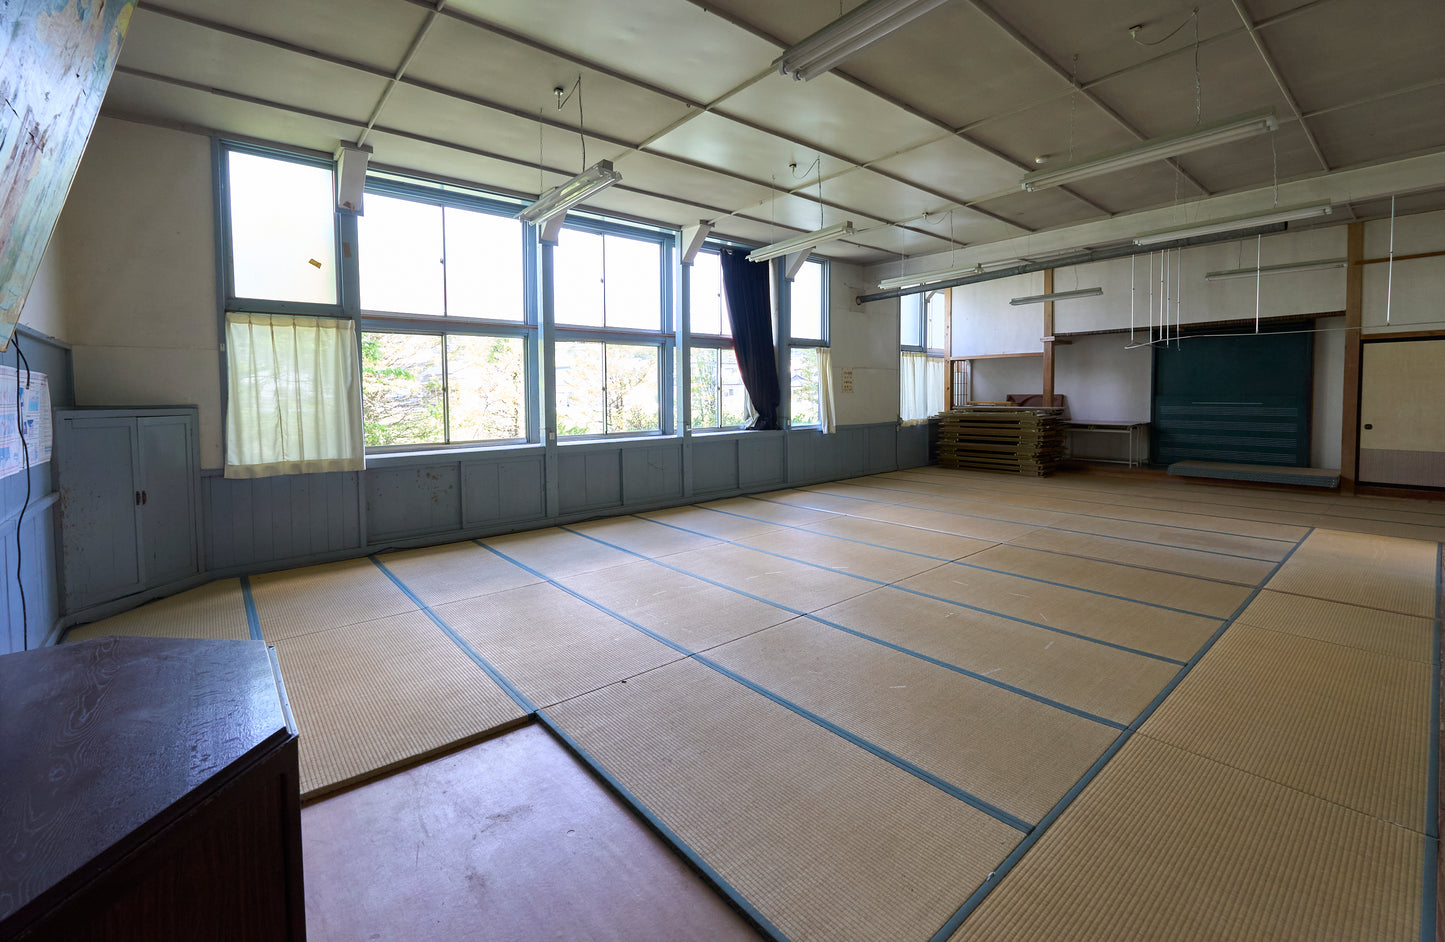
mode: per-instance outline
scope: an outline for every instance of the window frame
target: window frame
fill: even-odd
[[[746,429],[747,415],[745,411],[743,422],[733,425],[697,425],[693,423],[691,392],[694,377],[691,369],[693,352],[697,350],[715,351],[718,358],[718,379],[714,387],[719,405],[718,414],[719,424],[722,418],[721,406],[723,386],[721,356],[726,353],[736,357],[725,293],[720,293],[720,325],[728,328],[728,333],[698,333],[693,329],[692,310],[692,278],[697,269],[690,266],[685,300],[688,317],[687,349],[688,369],[688,405],[687,426],[690,431],[706,434],[733,432]],[[731,244],[707,239],[696,255],[720,256],[723,250],[735,246]]]
[[[817,421],[797,423],[793,413],[792,355],[794,349],[807,349],[830,348],[830,286],[831,264],[828,259],[810,255],[801,265],[816,264],[820,266],[819,274],[820,290],[820,328],[821,338],[796,338],[792,334],[793,311],[793,279],[780,279],[783,302],[779,308],[785,312],[787,342],[782,345],[781,355],[785,358],[779,365],[781,374],[787,376],[787,428],[815,429],[823,427],[822,414],[823,390],[819,386],[816,398],[819,404],[819,417]],[[785,273],[786,258],[779,260],[777,271],[781,274]]]

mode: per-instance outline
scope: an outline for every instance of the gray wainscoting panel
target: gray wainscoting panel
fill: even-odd
[[[887,423],[863,426],[864,444],[862,455],[863,463],[863,473],[879,473],[896,470],[898,454],[898,436],[899,428],[896,423]]]
[[[604,446],[582,446],[574,450],[564,447],[558,449],[559,493],[559,506],[563,514],[617,507],[622,505],[621,458],[621,444]]]
[[[203,519],[206,570],[223,571],[239,567],[264,567],[280,560],[302,560],[361,548],[357,472],[341,472],[248,479],[228,479],[213,471],[202,475]]]
[[[5,625],[0,628],[0,654],[17,652],[38,647],[45,643],[60,614],[60,606],[54,547],[54,503],[48,500],[37,500],[41,495],[34,495],[17,532],[19,502],[11,509],[15,513],[0,523],[0,563],[4,576],[0,580],[0,611],[5,615]],[[16,582],[17,561],[23,585],[23,594]]]
[[[495,459],[468,460],[461,464],[464,517],[463,526],[469,529],[534,520],[541,521],[545,514],[545,458],[540,452],[533,455]]]
[[[783,485],[787,480],[784,456],[785,452],[783,435],[778,433],[755,433],[740,440],[738,444],[738,483],[740,488],[745,490],[773,485]]]
[[[373,544],[393,538],[459,530],[462,524],[462,507],[459,466],[455,461],[443,464],[365,471],[368,541]]]
[[[642,505],[681,498],[683,493],[681,440],[673,439],[662,445],[626,448],[622,453],[622,491],[624,505]]]
[[[737,491],[740,487],[738,454],[740,441],[737,437],[696,437],[691,438],[693,493],[697,495]]]
[[[929,431],[930,425],[924,424],[899,427],[897,433],[897,467],[901,469],[924,466],[930,464]]]

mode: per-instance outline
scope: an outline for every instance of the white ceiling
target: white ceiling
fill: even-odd
[[[783,50],[859,4],[857,0],[265,0],[142,0],[103,108],[109,114],[331,152],[341,140],[371,144],[373,162],[532,195],[606,157],[625,177],[591,206],[679,226],[709,220],[717,234],[764,243],[851,218],[859,234],[820,250],[833,257],[868,264],[1033,236],[1136,212],[1302,180],[1359,179],[1340,172],[1445,152],[1445,3],[1435,0],[1016,0],[1004,4],[951,0],[808,83],[777,74],[769,65]],[[1038,193],[1022,192],[1018,180],[1042,154],[1057,162],[1090,154],[1272,105],[1280,118],[1279,132]],[[1427,178],[1397,204],[1415,212],[1445,208],[1445,179]],[[1383,189],[1338,204],[1332,221],[1389,213]],[[559,111],[554,87],[572,88],[581,76],[581,90]]]

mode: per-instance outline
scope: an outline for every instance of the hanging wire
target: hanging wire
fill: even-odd
[[[585,122],[585,114],[583,102],[582,84],[583,76],[579,73],[578,77],[574,83],[572,89],[564,94],[560,89],[555,89],[556,99],[556,109],[560,112],[575,93],[577,98],[579,111],[579,136],[581,144],[582,168],[585,172],[587,166],[586,155]]]
[[[1195,7],[1191,14],[1193,22],[1194,41],[1193,58],[1196,98],[1196,128],[1202,123],[1202,85],[1199,61],[1200,47],[1198,7]]]
[[[1278,208],[1278,165],[1277,144],[1276,135],[1272,132],[1269,136],[1271,145],[1272,167],[1272,179],[1273,207]]]
[[[1130,307],[1130,342],[1132,345],[1135,341],[1135,300],[1136,286],[1137,256],[1130,256],[1131,266]]]
[[[1386,325],[1390,325],[1392,294],[1394,243],[1395,219],[1395,203],[1396,197],[1392,193],[1391,202],[1390,233],[1387,272],[1387,288]]]
[[[1258,234],[1257,239],[1256,268],[1256,300],[1255,323],[1255,334],[1259,333],[1260,323],[1260,298],[1261,288],[1262,234]]]
[[[1167,41],[1179,32],[1191,21],[1187,19],[1168,34],[1155,41],[1145,41],[1137,39],[1137,33],[1142,27],[1139,26],[1133,27],[1129,30],[1131,38],[1135,43],[1141,46],[1155,46]],[[1197,7],[1192,11],[1191,16],[1195,22],[1197,31],[1197,23],[1198,9]]]
[[[1074,157],[1075,122],[1079,89],[1077,78],[1078,55],[1076,52],[1073,56],[1070,78],[1071,85],[1074,91],[1071,97],[1069,123],[1068,150],[1068,159],[1072,164]]]

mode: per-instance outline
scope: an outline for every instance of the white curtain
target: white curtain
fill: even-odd
[[[831,351],[826,346],[816,348],[818,363],[820,428],[824,434],[834,433],[836,426],[836,416],[831,371]]]
[[[228,382],[225,477],[252,478],[275,475],[363,469],[364,463],[360,381],[354,326],[350,320],[330,317],[228,313],[226,331]]]
[[[944,411],[945,359],[936,357],[929,357],[921,352],[902,352],[900,366],[900,419],[904,425],[922,424],[931,416]]]

